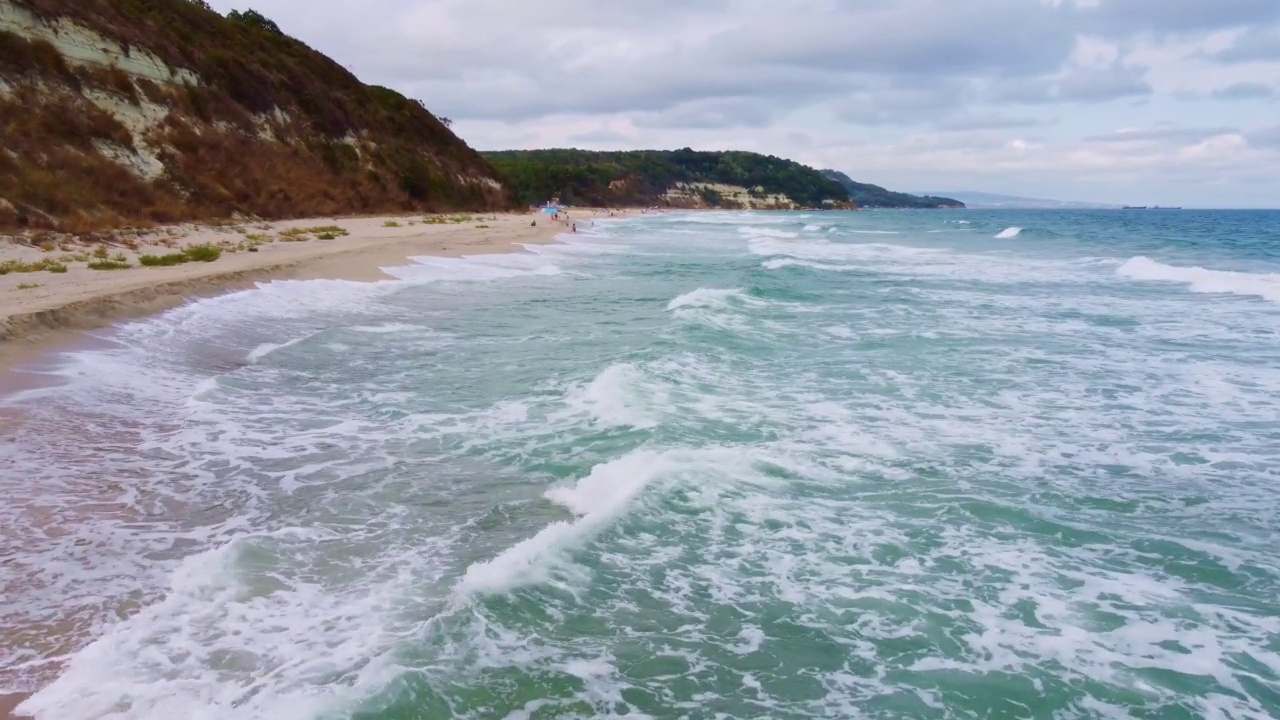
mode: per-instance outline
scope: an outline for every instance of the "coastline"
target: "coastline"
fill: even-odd
[[[432,218],[394,216],[306,219],[255,225],[255,232],[288,233],[294,228],[337,227],[349,234],[331,239],[275,240],[257,245],[255,251],[228,252],[212,262],[191,262],[169,267],[140,267],[136,259],[143,254],[159,254],[205,245],[230,248],[241,242],[245,227],[176,227],[148,235],[169,241],[139,246],[132,250],[129,269],[107,271],[70,266],[65,273],[15,272],[0,276],[0,398],[30,388],[42,381],[41,374],[22,372],[22,368],[39,364],[55,352],[95,341],[86,331],[160,313],[191,300],[247,289],[262,281],[331,279],[365,282],[394,279],[381,268],[410,264],[413,256],[457,257],[518,251],[526,244],[547,244],[571,230],[572,222],[600,215],[591,209],[579,209],[566,220],[556,221],[542,214],[487,214],[458,221],[458,215]],[[0,240],[0,262],[59,254]],[[24,720],[15,710],[30,693],[0,692],[0,720]]]
[[[470,217],[445,215],[432,218],[393,216],[307,219],[216,227],[177,226],[151,234],[133,249],[114,243],[108,249],[125,257],[132,267],[120,270],[94,270],[70,265],[65,273],[13,272],[0,276],[0,396],[21,388],[27,383],[13,377],[15,368],[34,363],[50,352],[86,339],[84,332],[162,312],[194,299],[252,288],[257,281],[333,279],[370,282],[392,278],[380,268],[408,264],[411,256],[430,255],[451,257],[510,252],[526,244],[547,244],[571,227],[543,215],[511,213]],[[136,258],[146,254],[159,255],[205,245],[223,249],[222,256],[211,262],[192,262],[166,267],[141,267]],[[0,240],[0,261],[33,262],[67,255]],[[317,227],[338,228],[348,234],[330,239],[286,239],[290,234]],[[245,247],[245,236],[259,239],[269,235],[274,239]]]

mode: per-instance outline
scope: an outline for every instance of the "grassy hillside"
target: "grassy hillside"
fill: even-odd
[[[338,64],[284,33],[270,20],[251,11],[224,17],[190,0],[0,0],[0,229],[47,228],[78,232],[136,224],[252,214],[269,218],[405,210],[438,210],[512,207],[516,203],[490,166],[421,104],[386,88],[365,85]]]
[[[556,196],[565,204],[623,206],[726,207],[805,207],[848,206],[848,194],[840,184],[827,179],[813,169],[785,159],[748,152],[700,152],[687,149],[672,151],[597,152],[572,149],[487,152],[483,154],[502,173],[524,204],[540,204]]]
[[[838,182],[847,189],[852,199],[862,207],[871,208],[907,208],[920,209],[961,208],[965,207],[964,203],[951,198],[930,196],[918,196],[905,193],[890,191],[877,185],[855,182],[845,173],[829,169],[820,171],[825,177]]]

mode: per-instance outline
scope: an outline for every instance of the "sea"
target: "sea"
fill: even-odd
[[[520,252],[464,258],[414,257],[383,282],[275,281],[116,327],[38,367],[36,387],[4,399],[0,458],[0,691],[35,692],[21,709],[42,720],[422,720],[444,718],[1268,719],[1280,714],[1280,211],[957,211],[661,213],[618,219],[576,217],[579,232]]]

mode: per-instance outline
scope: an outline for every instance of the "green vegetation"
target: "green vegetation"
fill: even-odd
[[[130,263],[113,260],[101,260],[88,263],[87,268],[94,270],[118,270],[127,269],[131,267]]]
[[[420,221],[422,224],[433,225],[462,224],[472,222],[476,219],[462,214],[461,216],[435,217],[430,217],[424,218]]]
[[[39,288],[40,284],[24,282],[17,285],[17,289],[21,290]]]
[[[196,262],[211,262],[217,260],[220,256],[222,251],[218,248],[210,245],[199,245],[187,248],[184,252],[185,256],[191,261]]]
[[[772,195],[784,195],[801,207],[818,207],[849,202],[848,192],[838,183],[828,179],[812,168],[781,158],[740,151],[703,152],[686,149],[674,151],[597,152],[569,149],[488,152],[483,154],[509,181],[522,203],[535,206],[557,196],[566,205],[637,206],[666,204],[665,193],[680,184],[698,183],[732,185],[750,189],[753,197],[760,199]],[[712,188],[701,188],[695,191],[703,203],[715,207],[726,206],[726,200]]]
[[[390,220],[383,223],[383,227],[394,228],[402,227],[400,223],[396,221],[390,221]]]
[[[217,260],[221,255],[222,249],[209,245],[200,245],[187,248],[180,252],[170,253],[163,255],[144,255],[139,258],[140,264],[147,267],[158,267],[179,265],[188,262],[211,262]]]
[[[67,271],[67,267],[62,259],[45,258],[34,262],[25,262],[13,260],[0,263],[0,275],[5,275],[11,273],[26,273],[46,271],[56,273],[62,273]]]
[[[149,267],[156,267],[180,265],[186,263],[188,259],[185,253],[180,252],[161,255],[151,255],[149,254],[140,256],[139,261],[142,266]]]
[[[819,171],[826,177],[838,182],[848,190],[850,196],[860,207],[871,208],[915,208],[919,209],[960,208],[965,207],[964,203],[950,198],[927,196],[918,196],[905,193],[889,191],[882,187],[875,185],[855,182],[844,173],[834,170],[827,169]]]

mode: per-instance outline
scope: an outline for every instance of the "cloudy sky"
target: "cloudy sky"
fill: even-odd
[[[213,0],[219,10],[252,6],[370,82],[392,86],[455,121],[454,130],[478,149],[553,147],[743,149],[779,155],[901,190],[975,190],[1078,200],[1211,206],[1280,207],[1280,0],[538,0]]]

